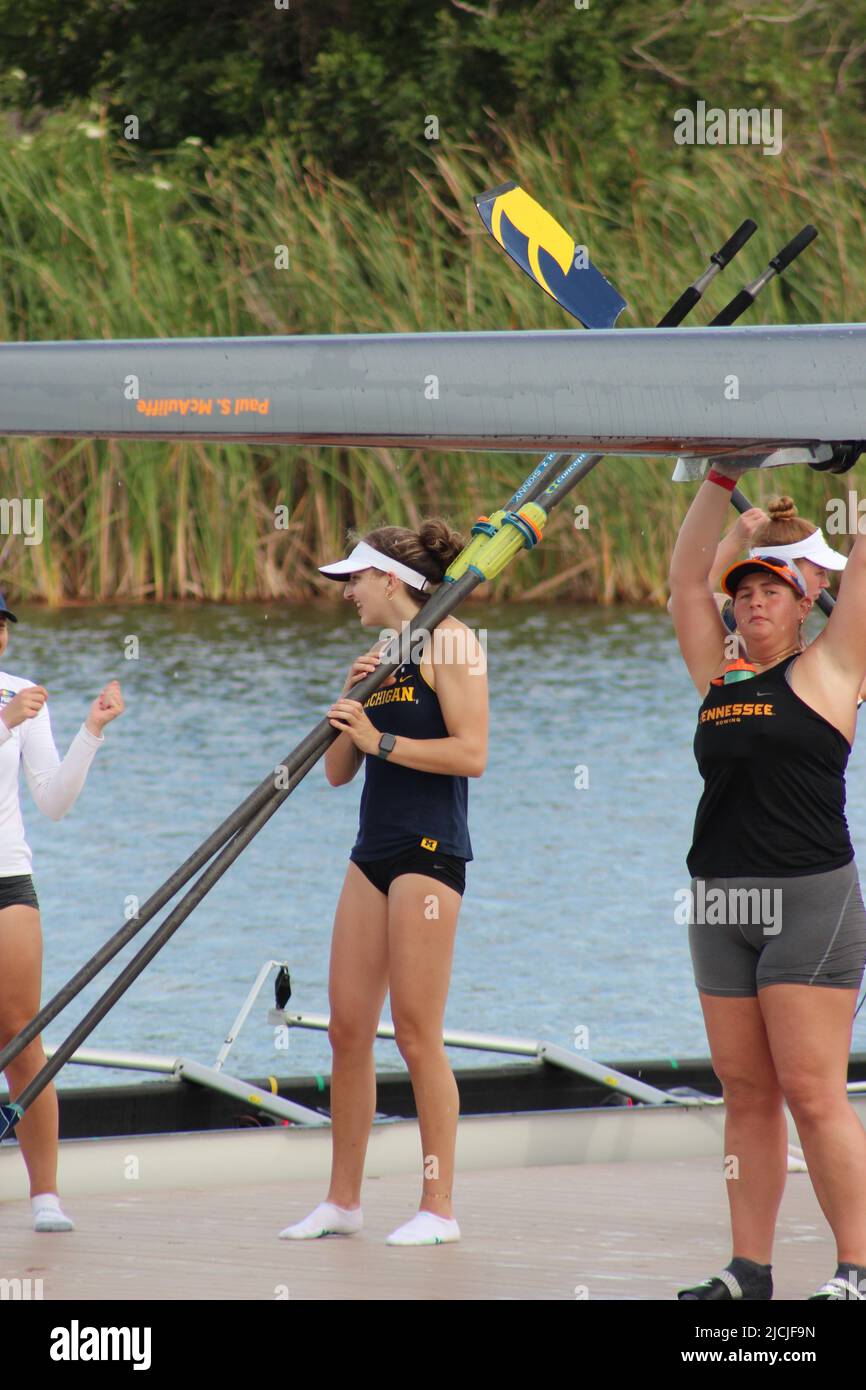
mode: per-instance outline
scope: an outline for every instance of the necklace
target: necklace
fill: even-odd
[[[752,663],[760,673],[781,662],[787,656],[802,652],[803,648],[799,643],[774,656],[771,660],[765,662],[753,661]]]

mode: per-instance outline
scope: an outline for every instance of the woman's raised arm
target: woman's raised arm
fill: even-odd
[[[708,479],[701,485],[681,526],[672,556],[669,577],[671,596],[670,609],[682,655],[698,692],[703,696],[725,657],[725,642],[729,635],[721,618],[711,585],[710,578],[729,503],[729,489]]]
[[[814,658],[818,658],[822,666],[829,667],[828,673],[832,680],[850,688],[855,697],[860,694],[866,675],[866,536],[858,536],[842,575],[834,608],[822,632],[809,649]]]

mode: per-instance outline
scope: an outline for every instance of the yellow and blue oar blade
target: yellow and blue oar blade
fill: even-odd
[[[516,184],[511,182],[499,186],[477,196],[474,201],[484,225],[518,266],[565,309],[588,328],[611,328],[627,303],[589,260],[587,254],[547,211]]]

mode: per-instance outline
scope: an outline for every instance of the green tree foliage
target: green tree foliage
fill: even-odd
[[[674,110],[703,99],[708,105],[781,107],[787,139],[800,147],[817,138],[820,127],[862,144],[864,120],[864,69],[860,48],[866,21],[866,0],[807,0],[796,8],[785,0],[686,0],[675,9],[662,0],[558,0],[286,0],[189,0],[40,0],[39,6],[0,0],[0,102],[34,124],[42,113],[86,96],[106,107],[112,121],[134,113],[140,120],[140,151],[164,150],[193,135],[211,143],[248,141],[261,133],[290,140],[299,152],[370,190],[395,188],[431,142],[425,136],[425,117],[438,117],[440,149],[479,139],[495,154],[506,148],[498,132],[506,125],[540,145],[568,129],[592,167],[592,175],[614,199],[636,174],[659,169],[670,155]]]

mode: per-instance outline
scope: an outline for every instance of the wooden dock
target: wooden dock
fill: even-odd
[[[29,1201],[0,1203],[0,1280],[42,1280],[42,1297],[47,1300],[481,1300],[673,1300],[678,1288],[714,1274],[730,1258],[727,1204],[719,1159],[693,1159],[528,1167],[463,1172],[458,1177],[456,1210],[464,1239],[452,1245],[403,1249],[384,1245],[387,1234],[415,1214],[420,1183],[416,1176],[401,1173],[366,1180],[364,1196],[365,1227],[359,1235],[298,1242],[277,1240],[279,1230],[307,1214],[326,1193],[320,1179],[298,1179],[281,1184],[76,1196],[66,1203],[79,1228],[70,1234],[36,1235],[30,1227]],[[789,1173],[773,1261],[777,1299],[805,1300],[835,1270],[835,1245],[805,1173]]]

